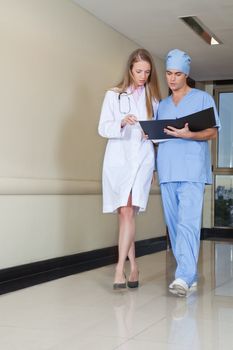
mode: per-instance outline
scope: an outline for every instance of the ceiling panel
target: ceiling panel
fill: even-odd
[[[113,28],[137,43],[147,49],[153,54],[163,59],[169,50],[175,48],[179,48],[189,53],[192,59],[192,69],[190,74],[194,80],[212,80],[233,79],[233,0],[175,0],[177,1],[165,0],[160,1],[154,0],[146,0],[142,1],[128,0],[72,0],[77,4]],[[197,16],[224,44],[216,46],[210,46],[189,29],[178,17],[191,15]]]

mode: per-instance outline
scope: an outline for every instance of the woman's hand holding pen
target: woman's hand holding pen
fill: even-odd
[[[133,115],[130,114],[126,116],[122,119],[121,123],[121,127],[124,127],[126,124],[133,125],[137,122],[137,118]]]

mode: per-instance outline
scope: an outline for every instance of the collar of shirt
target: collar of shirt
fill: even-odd
[[[130,92],[131,92],[136,103],[137,102],[138,102],[139,99],[144,89],[144,86],[139,86],[138,88],[134,89],[133,89],[132,85],[130,88]]]

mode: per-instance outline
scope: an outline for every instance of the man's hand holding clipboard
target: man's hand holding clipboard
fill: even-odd
[[[160,141],[165,140],[176,138],[180,136],[182,137],[181,133],[192,131],[201,131],[206,129],[211,128],[216,126],[216,122],[215,117],[214,111],[213,107],[194,113],[187,116],[176,119],[151,120],[149,121],[139,121],[140,124],[144,132],[148,137],[149,139],[160,142]]]

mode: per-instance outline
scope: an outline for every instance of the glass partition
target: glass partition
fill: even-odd
[[[215,90],[215,94],[221,125],[221,129],[218,136],[217,142],[213,142],[213,159],[214,181],[214,210],[213,221],[215,227],[233,228],[233,88],[232,84],[227,86],[218,86]]]
[[[219,92],[219,114],[221,118],[221,127],[222,125],[221,132],[219,133],[218,150],[218,162],[217,167],[229,168],[233,168],[233,92]]]
[[[229,175],[216,175],[215,180],[215,197],[214,201],[215,201],[214,205],[215,209],[214,222],[214,226],[221,227],[229,227],[233,228],[233,176]]]

